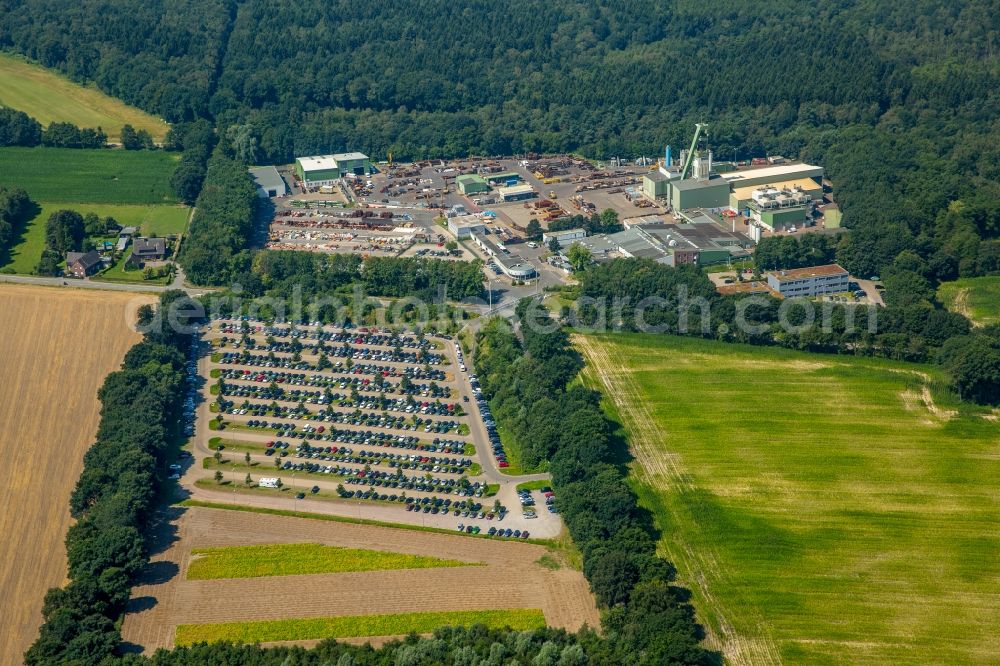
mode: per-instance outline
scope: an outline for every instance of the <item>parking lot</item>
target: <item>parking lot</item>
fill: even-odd
[[[268,324],[259,321],[217,320],[204,327],[198,369],[203,380],[200,407],[189,401],[187,418],[196,415],[194,458],[182,463],[183,484],[193,495],[215,500],[268,502],[271,506],[417,524],[513,539],[556,536],[562,528],[552,499],[536,491],[532,497],[520,497],[515,486],[522,481],[544,479],[544,475],[509,477],[502,473],[508,464],[491,415],[460,349],[453,340],[405,331]]]

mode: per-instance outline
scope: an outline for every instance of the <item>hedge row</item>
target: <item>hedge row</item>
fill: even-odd
[[[583,555],[584,572],[599,603],[605,610],[604,629],[617,663],[659,665],[708,663],[713,656],[699,646],[702,629],[697,625],[687,592],[672,585],[676,573],[673,565],[655,555],[658,536],[649,515],[637,506],[637,499],[625,479],[625,469],[618,462],[626,458],[625,443],[613,438],[611,424],[600,409],[600,394],[572,382],[584,363],[571,346],[567,336],[539,305],[527,300],[520,302],[516,312],[524,340],[522,344],[506,322],[498,318],[487,322],[477,335],[476,371],[499,424],[514,440],[526,458],[548,460],[558,506],[572,536]]]

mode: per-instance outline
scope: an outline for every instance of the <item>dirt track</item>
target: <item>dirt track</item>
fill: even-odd
[[[541,608],[549,625],[575,630],[584,624],[599,627],[599,616],[583,574],[569,569],[549,570],[535,563],[547,551],[543,546],[351,524],[205,508],[186,508],[176,522],[178,531],[166,550],[154,556],[147,584],[134,587],[132,606],[123,626],[123,638],[137,648],[147,652],[172,645],[176,624],[340,615],[359,615],[436,610],[453,610],[521,607]],[[243,544],[305,542],[455,558],[486,566],[200,581],[185,580],[191,548]]]
[[[149,302],[149,298],[126,294],[14,285],[0,285],[0,431],[4,435],[0,442],[0,501],[5,510],[0,515],[0,590],[4,621],[0,625],[0,664],[21,664],[23,651],[33,642],[42,619],[40,613],[45,591],[64,582],[66,565],[63,540],[71,521],[68,510],[68,497],[81,471],[83,454],[92,442],[99,419],[96,392],[107,374],[119,365],[127,349],[139,339],[126,325],[126,305],[132,301]]]

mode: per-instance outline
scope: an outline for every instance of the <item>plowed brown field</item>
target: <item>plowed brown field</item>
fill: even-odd
[[[118,367],[125,353],[140,337],[125,324],[129,303],[136,301],[136,295],[16,285],[0,285],[0,461],[0,536],[0,595],[3,620],[0,624],[0,664],[21,664],[23,651],[33,642],[42,619],[40,612],[46,589],[64,583],[66,564],[63,540],[71,521],[67,499],[81,471],[83,454],[92,442],[98,424],[99,408],[96,392],[107,374]]]
[[[548,550],[539,545],[496,541],[399,529],[188,506],[175,521],[178,531],[165,551],[154,555],[148,583],[134,587],[132,608],[123,625],[123,639],[146,652],[173,645],[174,629],[179,624],[308,617],[505,608],[541,608],[549,625],[574,630],[585,624],[599,628],[599,615],[582,573],[566,568],[551,571],[536,563]],[[217,580],[186,580],[186,572],[192,548],[294,542],[315,542],[331,545],[453,558],[485,566]]]

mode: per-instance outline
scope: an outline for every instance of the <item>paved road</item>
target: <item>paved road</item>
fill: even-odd
[[[199,296],[213,290],[206,288],[183,287],[183,273],[178,270],[178,275],[170,285],[153,285],[95,281],[87,279],[61,278],[15,275],[0,275],[0,283],[9,283],[56,287],[117,291],[137,293],[160,293],[175,289],[182,289],[191,296]]]

